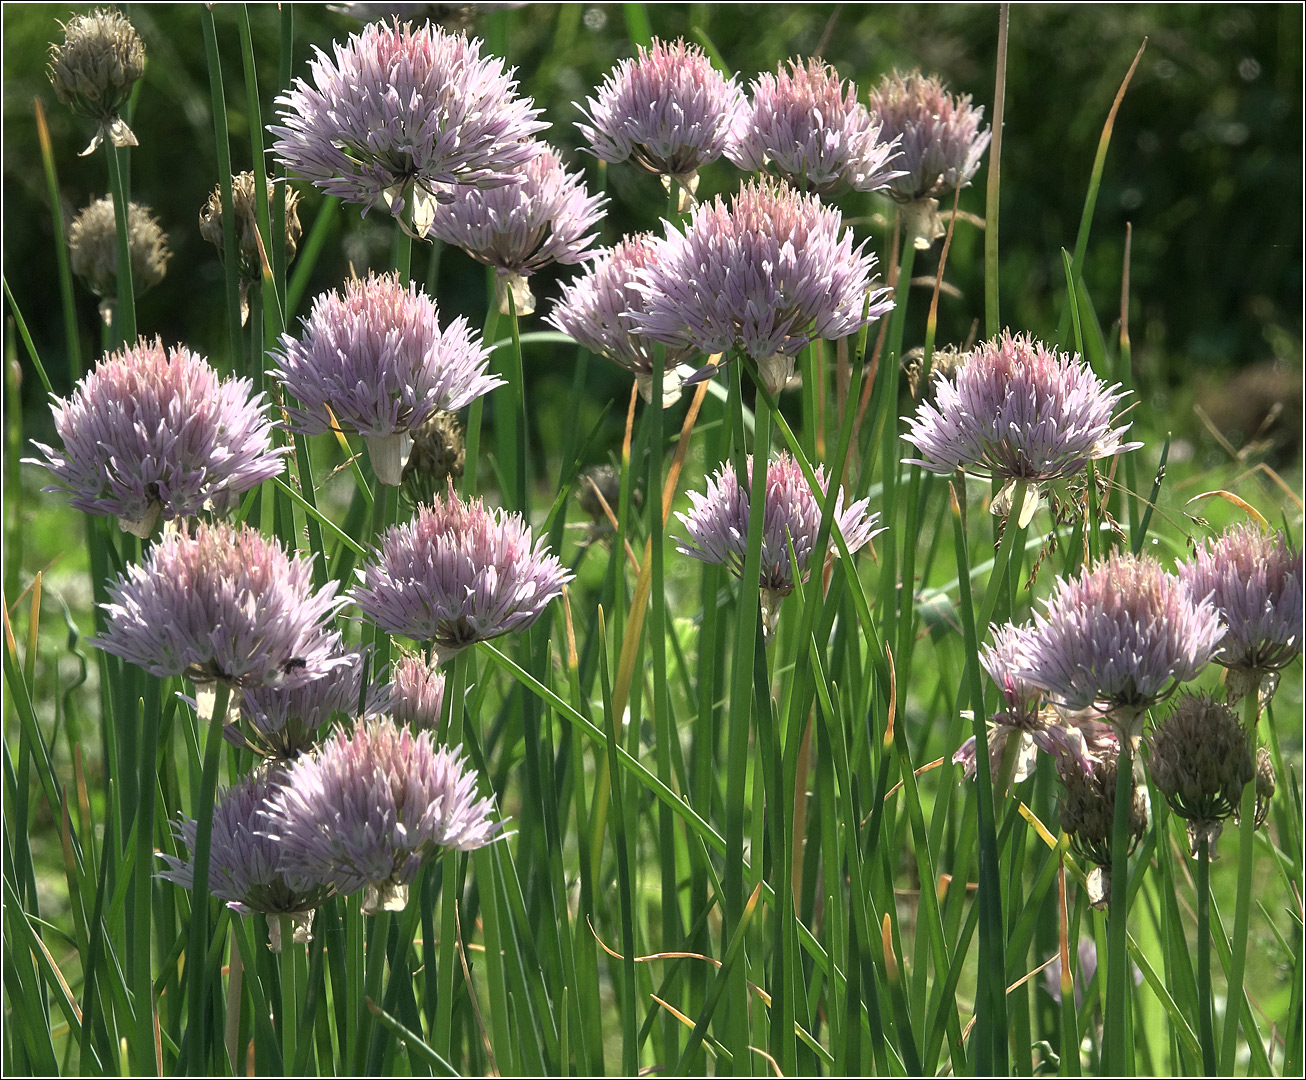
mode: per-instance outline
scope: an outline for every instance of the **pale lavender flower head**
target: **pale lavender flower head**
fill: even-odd
[[[445,676],[418,654],[405,654],[393,664],[389,696],[385,710],[397,723],[408,726],[417,731],[438,729],[440,724],[445,690]]]
[[[304,324],[301,340],[283,334],[271,373],[300,403],[301,409],[287,409],[297,430],[314,435],[330,430],[332,417],[363,435],[375,473],[381,482],[398,486],[413,441],[410,433],[436,411],[457,411],[503,382],[487,372],[489,353],[462,317],[440,331],[437,304],[414,283],[404,287],[394,274],[350,280],[342,291],[320,294]]]
[[[654,266],[659,248],[651,234],[641,234],[621,241],[616,247],[599,252],[580,277],[563,286],[563,294],[546,321],[594,353],[602,356],[633,373],[644,401],[652,402],[653,350],[658,346],[634,330],[636,318],[647,310],[648,299],[638,286],[641,274]],[[673,405],[680,395],[680,380],[674,369],[696,351],[691,344],[666,350],[664,364],[663,407]]]
[[[1228,528],[1218,539],[1208,540],[1197,548],[1193,560],[1180,566],[1179,574],[1194,598],[1209,597],[1225,622],[1225,629],[1215,661],[1229,669],[1227,688],[1231,702],[1265,685],[1272,696],[1279,672],[1302,652],[1303,614],[1303,557],[1300,550],[1293,552],[1282,532],[1268,533],[1250,523]]]
[[[834,67],[812,57],[804,63],[793,60],[777,67],[776,74],[764,73],[751,84],[751,104],[737,115],[726,154],[742,170],[757,172],[769,167],[795,186],[822,194],[880,190],[901,173],[895,166],[896,148],[881,136],[881,125],[858,100],[855,84],[842,81]]]
[[[1010,782],[1020,783],[1032,774],[1039,751],[1051,755],[1058,763],[1088,770],[1106,755],[1118,753],[1118,742],[1110,725],[1088,713],[1072,713],[1056,707],[1043,705],[1044,691],[1019,674],[1025,662],[1026,641],[1032,627],[1007,624],[993,629],[993,641],[982,648],[979,661],[1000,691],[1003,707],[989,719],[988,738],[991,775],[997,784],[1004,765],[1010,739],[1019,739]],[[964,779],[973,778],[976,772],[976,739],[972,736],[953,754],[953,763],[964,765]]]
[[[67,492],[71,505],[88,513],[117,517],[122,530],[143,538],[152,534],[158,521],[195,516],[205,509],[226,514],[241,494],[284,470],[283,450],[272,447],[272,426],[262,394],[253,394],[249,379],[221,379],[204,358],[184,347],[165,350],[158,338],[152,343],[143,338],[134,346],[109,355],[78,382],[70,399],[54,398],[54,424],[65,445],[62,452],[34,442],[46,460],[31,459],[49,469],[59,484],[44,490]]]
[[[208,884],[208,890],[239,914],[267,913],[271,951],[281,952],[281,925],[277,915],[289,915],[294,927],[294,939],[297,944],[307,943],[313,910],[327,899],[332,891],[325,884],[312,882],[289,883],[280,868],[284,845],[260,832],[270,799],[284,778],[279,770],[257,769],[220,795],[213,813]],[[186,889],[193,889],[194,871],[191,861],[160,852],[160,856],[169,868],[156,875]],[[193,854],[196,845],[197,821],[181,814],[171,827],[175,838]]]
[[[869,113],[881,126],[880,137],[885,142],[896,140],[900,155],[893,164],[901,172],[889,183],[889,194],[901,201],[944,197],[969,184],[990,141],[992,132],[980,129],[984,108],[972,105],[970,95],[956,96],[948,93],[941,82],[915,71],[905,76],[896,72],[883,78],[881,85],[869,94]]]
[[[861,245],[854,247],[851,230],[843,228],[839,210],[824,206],[816,195],[803,195],[782,184],[764,182],[745,185],[727,204],[719,198],[696,208],[684,236],[669,225],[652,265],[642,272],[637,287],[645,296],[646,310],[634,315],[634,331],[677,348],[692,346],[709,355],[740,350],[756,360],[764,383],[773,395],[780,392],[792,376],[796,354],[815,338],[834,340],[848,336],[893,308],[888,292],[871,282],[876,258]],[[699,375],[716,371],[709,365]]]
[[[186,523],[154,544],[143,565],[132,565],[108,589],[106,629],[89,642],[162,678],[183,674],[198,684],[222,681],[233,687],[298,686],[321,677],[346,662],[331,618],[344,601],[336,596],[337,583],[329,582],[314,593],[310,558],[289,556],[278,542],[268,540],[251,527],[199,524],[191,531]]]
[[[464,502],[451,488],[447,497],[420,508],[411,522],[388,529],[374,558],[358,572],[361,581],[351,593],[366,617],[386,632],[433,644],[437,660],[442,663],[473,644],[530,627],[571,577],[541,539],[533,543],[530,530],[519,514],[487,510],[480,499]]]
[[[1129,425],[1113,426],[1112,410],[1126,394],[1115,385],[1107,387],[1080,358],[1050,348],[1029,336],[1004,333],[1001,338],[982,344],[963,360],[953,380],[939,379],[934,403],[923,399],[902,438],[915,445],[924,458],[906,460],[936,473],[949,473],[961,466],[974,474],[1008,481],[993,510],[1002,513],[1009,504],[1016,479],[1028,481],[1027,499],[1019,512],[1024,525],[1037,507],[1037,488],[1045,482],[1069,477],[1083,470],[1090,461],[1136,449],[1142,443],[1121,441]]]
[[[1105,710],[1119,731],[1135,737],[1140,729],[1142,713],[1169,693],[1176,684],[1193,679],[1213,657],[1224,631],[1217,611],[1208,600],[1195,601],[1176,576],[1164,572],[1154,559],[1113,553],[1075,580],[1061,579],[1043,614],[1035,613],[1033,628],[1024,639],[1016,675],[1043,689],[1060,705],[1074,710],[1094,706]]]
[[[328,886],[345,895],[366,889],[362,908],[368,913],[401,910],[407,903],[407,889],[421,865],[447,849],[470,851],[486,845],[498,837],[503,823],[491,821],[492,799],[477,797],[477,773],[467,768],[457,749],[435,747],[429,730],[418,734],[387,719],[359,723],[351,733],[338,732],[313,755],[296,761],[269,802],[261,831],[282,845],[281,869],[288,881],[297,888]]]
[[[425,25],[375,23],[334,46],[334,60],[320,50],[310,63],[311,83],[300,77],[277,101],[280,125],[271,125],[274,153],[285,166],[327,193],[363,206],[363,213],[380,203],[398,217],[411,200],[414,231],[421,236],[436,202],[454,198],[460,185],[491,187],[516,182],[514,175],[532,154],[527,139],[547,127],[530,99],[516,97],[516,82],[498,57],[480,57],[482,42]]]
[[[533,155],[521,171],[522,182],[486,190],[469,189],[453,202],[437,206],[427,234],[462,249],[479,262],[495,268],[500,313],[509,314],[508,295],[515,301],[517,315],[533,313],[535,302],[526,277],[549,263],[575,264],[591,257],[587,250],[598,234],[590,231],[600,219],[607,198],[588,195],[581,172],[567,173],[557,152],[545,143],[531,142]]]
[[[774,632],[780,602],[796,585],[789,553],[791,543],[801,579],[805,582],[821,519],[821,499],[825,496],[827,481],[823,466],[814,470],[821,497],[813,491],[796,460],[782,451],[768,465],[764,509],[760,582],[764,622],[768,637]],[[733,466],[726,462],[708,482],[704,493],[690,492],[691,509],[688,514],[677,514],[688,532],[677,550],[704,562],[728,566],[736,576],[742,572],[746,552],[749,523],[750,489],[740,484]],[[835,497],[834,519],[851,555],[884,529],[877,529],[878,515],[867,512],[869,500],[858,500],[846,508],[841,490]],[[748,458],[749,486],[752,478],[752,457]]]
[[[238,696],[237,702],[244,727],[229,725],[223,733],[233,745],[250,747],[258,754],[290,760],[309,750],[317,741],[322,729],[335,718],[358,715],[365,655],[356,651],[340,653],[341,663],[321,678],[295,687],[269,686],[244,688]]]
[[[622,60],[583,107],[576,103],[588,122],[576,122],[597,157],[612,164],[631,159],[646,170],[673,178],[691,193],[697,186],[696,170],[720,157],[726,148],[732,122],[745,102],[734,76],[728,80],[714,68],[702,49],[681,40],[668,44],[655,38],[648,48],[640,46],[635,60]]]

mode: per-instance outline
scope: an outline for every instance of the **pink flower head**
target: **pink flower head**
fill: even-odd
[[[341,654],[340,639],[330,620],[344,600],[337,598],[335,581],[312,591],[311,559],[289,556],[280,544],[245,526],[199,524],[191,531],[187,524],[154,544],[143,565],[134,565],[108,587],[107,626],[91,643],[162,678],[183,674],[197,683],[220,681],[234,687],[297,686],[319,678],[349,661]]]
[[[445,690],[445,677],[419,654],[405,653],[393,664],[389,697],[385,710],[397,723],[411,727],[414,731],[437,730],[440,724]]]
[[[660,248],[649,233],[625,239],[611,249],[600,252],[582,275],[563,287],[563,295],[546,320],[586,348],[633,373],[644,401],[652,401],[653,350],[656,346],[635,330],[636,319],[647,310],[648,300],[638,286],[642,273],[653,267]],[[667,352],[664,363],[665,380],[663,406],[672,405],[679,397],[679,380],[673,370],[696,350],[688,345]]]
[[[923,399],[903,438],[915,445],[925,458],[906,460],[936,473],[949,473],[961,466],[979,475],[1010,481],[1026,479],[1033,488],[1048,481],[1069,477],[1083,470],[1090,461],[1136,449],[1142,443],[1121,441],[1129,425],[1113,426],[1113,409],[1125,395],[1117,384],[1107,387],[1079,357],[1059,352],[1030,337],[1005,333],[998,339],[982,344],[964,358],[953,380],[938,379],[934,403]]]
[[[956,96],[948,93],[942,83],[915,70],[905,77],[895,72],[884,77],[879,87],[871,92],[868,103],[871,116],[881,126],[880,137],[884,142],[895,141],[900,154],[893,164],[899,171],[888,186],[893,198],[906,202],[927,198],[940,199],[969,184],[990,141],[992,132],[979,130],[984,109],[972,105],[970,95]]]
[[[580,107],[588,122],[577,122],[596,157],[613,164],[630,159],[649,171],[672,177],[683,187],[695,190],[697,169],[719,158],[725,150],[732,122],[743,105],[743,97],[734,77],[728,80],[714,68],[702,49],[679,40],[670,44],[654,39],[648,49],[640,45],[636,60],[622,60],[597,90],[597,97],[588,99],[586,108]]]
[[[793,372],[795,355],[814,338],[833,340],[846,337],[891,309],[893,300],[871,280],[876,258],[861,245],[854,248],[851,230],[843,228],[839,210],[824,206],[816,195],[803,195],[782,184],[766,182],[747,184],[726,204],[720,197],[695,209],[685,235],[668,225],[666,238],[659,242],[654,262],[642,273],[637,288],[644,294],[646,310],[633,316],[634,331],[677,348],[695,347],[707,355],[739,350],[757,360],[763,381],[774,395],[784,388]]]
[[[446,850],[470,851],[490,843],[499,836],[503,823],[491,821],[492,799],[477,797],[477,772],[466,767],[458,751],[434,746],[429,730],[418,734],[387,719],[359,723],[351,733],[338,732],[314,755],[302,758],[287,772],[263,817],[262,832],[282,846],[281,871],[294,887],[330,886],[343,895],[365,889],[364,912],[401,910],[407,902],[407,887],[422,864]]]
[[[757,172],[770,167],[796,187],[824,194],[836,194],[845,190],[878,191],[902,173],[895,168],[896,149],[890,138],[881,139],[881,125],[857,99],[855,84],[841,80],[835,68],[813,57],[804,64],[794,61],[778,66],[776,74],[764,73],[751,85],[751,105],[738,114],[726,153],[741,169]]]
[[[1283,532],[1268,532],[1250,523],[1229,528],[1219,537],[1200,544],[1191,561],[1180,566],[1179,574],[1194,599],[1209,598],[1224,620],[1225,629],[1215,661],[1229,669],[1229,690],[1232,701],[1271,678],[1270,692],[1278,672],[1301,654],[1303,626],[1303,552],[1291,550]]]
[[[764,616],[768,635],[774,630],[779,603],[796,585],[790,557],[790,545],[802,580],[806,580],[821,518],[821,504],[795,459],[782,451],[768,465],[764,509],[760,586],[763,591]],[[705,493],[690,492],[691,511],[677,515],[686,527],[687,537],[677,547],[682,553],[705,562],[728,566],[737,575],[742,572],[746,552],[750,513],[749,488],[740,484],[733,466],[726,462],[708,482]],[[837,492],[833,516],[851,554],[883,530],[877,529],[878,515],[868,513],[868,500],[862,499],[845,508],[843,492]],[[814,473],[823,499],[827,484],[824,469],[818,466]],[[748,460],[749,480],[751,486],[752,456]]]
[[[533,155],[521,171],[521,182],[492,189],[467,191],[456,200],[436,207],[428,234],[462,249],[479,262],[496,268],[501,287],[512,287],[518,315],[534,311],[534,299],[524,278],[549,263],[573,264],[589,258],[586,250],[598,235],[590,231],[600,219],[606,198],[587,194],[581,173],[567,173],[556,150],[541,142],[532,142]],[[500,312],[509,313],[506,298],[501,296]]]
[[[284,846],[278,841],[261,833],[264,815],[284,775],[278,770],[257,769],[220,795],[213,814],[208,889],[239,914],[290,915],[296,943],[307,943],[313,910],[327,899],[332,890],[320,883],[302,882],[292,887],[280,870]],[[186,889],[193,889],[194,875],[192,862],[160,852],[168,868],[156,875]],[[181,814],[171,827],[176,840],[193,854],[197,837],[197,821]],[[281,952],[281,920],[270,916],[268,923],[271,951]]]
[[[441,663],[470,645],[531,626],[571,576],[541,540],[534,542],[521,515],[486,509],[479,499],[466,503],[451,489],[447,499],[436,498],[431,506],[421,506],[412,522],[390,528],[382,539],[375,559],[360,571],[361,582],[351,593],[366,617],[385,631],[432,643]]]
[[[77,384],[70,399],[55,398],[54,422],[65,448],[61,453],[36,442],[46,459],[32,462],[47,467],[59,483],[46,491],[67,491],[72,506],[92,514],[117,516],[122,529],[143,538],[152,534],[158,521],[195,516],[205,509],[226,514],[241,493],[282,472],[285,449],[272,447],[272,426],[262,394],[253,394],[250,379],[222,379],[203,357],[182,346],[165,350],[160,340],[141,339],[136,345],[107,356]]]
[[[277,99],[279,124],[270,126],[274,153],[287,168],[329,194],[363,205],[364,213],[380,202],[397,217],[411,199],[414,204],[414,228],[420,236],[436,202],[455,198],[456,185],[491,187],[510,183],[532,153],[525,140],[547,127],[530,98],[518,98],[512,74],[498,57],[481,57],[482,42],[426,25],[396,24],[373,23],[334,47],[334,61],[319,49],[311,65],[311,83],[302,78]]]
[[[348,281],[343,291],[320,294],[304,324],[301,340],[284,334],[272,356],[276,366],[271,372],[300,403],[300,408],[288,410],[298,431],[317,435],[331,428],[330,416],[365,436],[376,475],[383,483],[399,485],[411,445],[411,432],[436,411],[457,411],[503,382],[487,372],[489,353],[462,317],[440,331],[437,304],[414,284],[402,285],[394,274],[369,277]]]
[[[1060,581],[1043,614],[1035,614],[1033,628],[1023,639],[1021,662],[1013,674],[1043,689],[1065,708],[1080,709],[1095,706],[1110,711],[1119,729],[1135,735],[1143,711],[1166,696],[1175,685],[1193,679],[1212,658],[1224,632],[1218,613],[1209,600],[1195,600],[1175,575],[1165,573],[1154,559],[1112,553],[1091,570],[1085,570],[1078,579]]]

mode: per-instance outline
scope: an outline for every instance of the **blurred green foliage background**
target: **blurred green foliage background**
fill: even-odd
[[[1125,226],[1133,224],[1131,332],[1140,400],[1159,414],[1155,426],[1185,432],[1204,452],[1221,454],[1194,419],[1192,401],[1200,401],[1237,448],[1258,434],[1267,410],[1279,409],[1264,452],[1276,467],[1294,460],[1301,418],[1302,296],[1302,7],[1298,5],[1017,5],[1012,9],[1001,205],[1002,317],[1013,328],[1052,334],[1065,288],[1059,249],[1073,246],[1093,155],[1112,99],[1144,37],[1148,43],[1118,119],[1104,175],[1085,276],[1104,328],[1118,319]],[[198,209],[217,178],[199,5],[125,5],[147,46],[147,68],[134,105],[133,193],[159,215],[175,253],[165,282],[138,302],[142,331],[185,342],[225,363],[221,264],[196,230]],[[920,66],[992,111],[998,11],[995,5],[653,5],[643,8],[654,35],[704,35],[746,82],[782,57],[821,54],[865,91],[886,71]],[[103,154],[77,158],[91,131],[57,102],[44,72],[48,41],[62,37],[58,22],[87,7],[4,4],[4,270],[59,390],[67,390],[48,198],[37,149],[32,99],[43,100],[53,137],[66,219],[107,189]],[[622,5],[533,4],[505,15],[473,14],[471,28],[507,55],[553,126],[548,136],[614,198],[600,240],[608,245],[627,232],[656,227],[665,202],[654,178],[625,165],[606,172],[580,148],[577,107],[618,60],[635,52]],[[964,342],[981,312],[982,232],[964,224],[957,231],[940,312],[940,344]],[[307,296],[389,257],[389,224],[344,206]],[[457,251],[441,254],[432,286],[445,312],[480,319],[485,296],[483,271]],[[234,16],[217,7],[235,166],[249,167],[248,123]],[[295,5],[295,75],[305,75],[313,46],[325,48],[362,24],[322,5]],[[275,4],[251,5],[264,112],[275,97],[279,18]],[[879,198],[853,194],[841,202],[861,233],[885,213]],[[35,379],[27,379],[22,391],[30,434],[41,437],[50,423]],[[573,350],[564,348],[530,375],[539,390],[570,376]],[[594,406],[625,397],[626,377],[605,367],[596,374]],[[722,161],[706,170],[700,194],[734,189],[739,171]],[[566,269],[539,275],[540,316],[548,312]],[[85,352],[97,341],[95,297],[82,292]],[[982,215],[987,159],[975,185],[962,194],[962,209]],[[307,188],[300,217],[309,228],[323,200]],[[917,275],[934,274],[938,245],[917,263]],[[873,244],[885,259],[887,230],[872,228]],[[458,6],[410,4],[365,8],[445,9]],[[922,326],[908,328],[908,344],[919,344]]]

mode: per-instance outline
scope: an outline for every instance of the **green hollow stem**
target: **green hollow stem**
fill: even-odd
[[[1213,1026],[1210,955],[1211,950],[1210,919],[1209,842],[1204,834],[1200,839],[1197,855],[1196,884],[1197,898],[1197,920],[1199,1036],[1202,1050],[1203,1071],[1206,1076],[1216,1076],[1217,1065]]]
[[[241,363],[241,335],[239,261],[235,254],[237,247],[231,160],[224,88],[212,5],[204,5],[201,10],[201,19],[209,77],[222,210],[223,253],[232,253],[223,259],[227,333],[232,366],[238,375],[243,374]]]
[[[1112,821],[1110,906],[1108,911],[1106,989],[1103,1060],[1106,1073],[1122,1077],[1133,1074],[1126,1028],[1129,986],[1127,950],[1128,866],[1129,824],[1132,793],[1133,743],[1127,732],[1120,732],[1120,751],[1117,763],[1117,778]]]
[[[1255,821],[1256,784],[1254,780],[1244,785],[1239,810],[1239,843],[1237,888],[1233,929],[1230,938],[1230,963],[1228,972],[1226,1013],[1220,1046],[1220,1073],[1232,1076],[1236,1059],[1237,1039],[1241,1011],[1237,1004],[1243,997],[1243,981],[1245,973],[1248,930],[1251,911]],[[1243,719],[1248,738],[1254,741],[1259,712],[1259,694],[1254,690],[1243,697]],[[1243,1032],[1249,1041],[1257,1037],[1251,1029]]]
[[[383,975],[386,964],[386,948],[392,916],[389,911],[383,910],[371,917],[372,921],[371,933],[368,937],[365,959],[364,999],[354,1004],[359,1011],[359,1036],[353,1048],[354,1074],[360,1076],[367,1075],[365,1068],[367,1047],[374,1022],[371,1012],[366,1005],[367,1000],[380,1006]]]
[[[443,862],[441,884],[441,924],[437,973],[438,983],[433,1046],[439,1053],[451,1054],[452,1006],[456,974],[456,905],[460,890],[459,856],[451,856]],[[463,703],[467,685],[470,650],[464,650],[455,656],[451,676],[446,686],[442,709],[440,743],[449,746],[458,746],[462,743],[464,710]]]
[[[157,782],[158,733],[161,713],[157,679],[147,686],[148,701],[142,701],[141,719],[143,735],[140,751],[140,780],[136,830],[137,847],[133,875],[133,990],[136,1000],[136,1043],[133,1049],[138,1056],[135,1065],[138,1072],[151,1071],[155,1065],[153,1050],[153,990],[151,978],[151,894],[154,854],[154,793]]]
[[[114,146],[107,138],[103,144],[107,155],[110,187],[114,202],[117,242],[117,278],[113,322],[113,347],[133,344],[137,338],[137,332],[133,281],[131,269],[129,234],[129,221],[128,162],[127,151]]]
[[[302,947],[294,942],[294,925],[291,916],[284,914],[276,914],[269,917],[280,921],[281,951],[279,955],[281,982],[281,1052],[285,1076],[294,1076],[297,1048],[296,1043],[300,1021],[299,1012],[301,974],[300,970]]]
[[[186,963],[188,982],[188,1038],[190,1073],[200,1076],[208,1072],[206,1054],[209,1041],[207,1031],[210,1018],[205,958],[209,942],[208,923],[210,892],[208,886],[212,829],[220,754],[224,742],[222,731],[228,709],[230,690],[226,683],[220,681],[215,684],[215,697],[205,741],[200,790],[196,807],[196,840],[192,863],[193,883]]]
[[[1005,87],[1010,6],[1007,2],[1000,5],[996,65],[995,92],[986,194],[984,250],[985,337],[994,338],[1001,330],[999,299],[999,222],[1001,159],[1005,110]]]
[[[530,521],[528,449],[529,438],[525,403],[524,370],[518,313],[513,292],[508,289],[509,323],[513,347],[508,372],[508,376],[513,397],[514,415],[510,425],[515,431],[514,446],[515,450],[514,469],[516,480],[516,504],[526,521]]]
[[[483,415],[487,395],[482,395],[472,403],[465,432],[465,468],[461,486],[464,497],[470,497],[477,492],[477,472]],[[499,314],[494,295],[494,271],[491,267],[487,272],[487,308],[482,334],[482,342],[492,343],[496,338]],[[498,414],[496,405],[496,419]]]

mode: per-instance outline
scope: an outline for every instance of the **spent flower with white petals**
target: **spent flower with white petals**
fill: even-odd
[[[804,63],[794,60],[778,66],[775,74],[763,73],[751,84],[751,103],[737,114],[726,154],[737,166],[747,171],[773,170],[796,187],[832,196],[850,190],[866,192],[881,190],[901,173],[896,164],[897,150],[890,139],[881,138],[881,125],[859,101],[854,83],[841,80],[836,68],[812,57]]]
[[[183,674],[198,684],[221,682],[233,687],[296,686],[317,679],[346,662],[332,618],[342,603],[335,581],[313,590],[311,559],[288,555],[282,546],[249,527],[199,523],[193,530],[184,522],[179,531],[165,535],[150,550],[143,564],[131,566],[108,587],[105,630],[89,642],[162,678]]]
[[[764,624],[768,637],[775,631],[780,600],[791,593],[798,582],[806,580],[818,533],[827,484],[824,468],[818,465],[814,472],[820,495],[814,492],[797,461],[784,451],[771,460],[767,468],[763,514],[760,583]],[[705,493],[689,492],[691,510],[686,514],[676,513],[686,528],[686,538],[677,545],[681,553],[708,563],[728,566],[737,576],[742,572],[746,556],[750,514],[750,497],[753,465],[751,456],[747,459],[748,487],[740,484],[734,466],[727,462],[708,480]],[[851,555],[884,529],[877,529],[878,515],[868,512],[869,500],[863,499],[846,506],[842,490],[835,493],[834,519]],[[796,580],[790,558],[791,547],[799,575]]]
[[[313,911],[331,895],[330,886],[315,882],[290,884],[280,870],[284,844],[260,832],[270,799],[285,777],[277,768],[255,770],[220,795],[213,812],[208,883],[208,891],[227,903],[227,907],[241,914],[265,913],[268,917],[269,945],[274,954],[282,950],[281,915],[290,918],[295,944],[307,944]],[[156,875],[188,890],[194,887],[194,866],[190,860],[159,852],[168,868]],[[198,827],[195,820],[181,814],[171,826],[175,839],[194,856]]]
[[[692,194],[696,189],[698,169],[723,156],[732,124],[745,102],[735,77],[728,79],[714,68],[702,49],[680,39],[670,44],[655,38],[648,47],[639,46],[636,58],[621,61],[583,107],[578,104],[586,120],[576,122],[596,157],[613,164],[630,159],[648,171],[670,177]]]
[[[376,476],[382,483],[398,485],[412,444],[412,432],[437,411],[457,411],[504,382],[486,371],[490,352],[461,316],[441,332],[436,303],[413,282],[405,287],[393,273],[348,282],[342,292],[327,292],[316,298],[298,339],[286,333],[271,355],[276,366],[270,372],[301,405],[287,410],[297,431],[316,435],[331,429],[331,417],[363,435]]]
[[[482,41],[426,25],[374,23],[333,47],[334,59],[319,49],[310,64],[311,79],[296,78],[291,89],[277,99],[279,125],[271,125],[274,153],[290,172],[305,178],[326,193],[363,206],[363,213],[380,203],[398,218],[411,203],[413,232],[423,235],[436,203],[454,199],[462,186],[491,187],[511,183],[532,152],[526,140],[547,127],[530,99],[516,96],[517,85],[499,57],[481,57]]]
[[[467,767],[458,750],[435,746],[429,730],[417,734],[387,718],[358,724],[352,732],[338,732],[314,754],[295,762],[270,800],[260,832],[282,845],[281,871],[295,888],[329,887],[346,896],[364,889],[363,910],[367,913],[402,910],[407,901],[407,888],[422,865],[446,850],[472,851],[500,837],[503,823],[491,820],[492,799],[477,797],[477,773]]]
[[[70,399],[54,398],[54,425],[65,446],[62,451],[34,442],[46,460],[31,459],[49,469],[58,484],[44,490],[65,492],[71,505],[90,514],[117,517],[122,530],[143,538],[152,534],[159,520],[193,517],[202,511],[229,512],[241,494],[283,471],[285,450],[272,446],[272,425],[261,393],[254,395],[250,379],[222,379],[203,357],[182,346],[165,350],[160,340],[141,339],[133,346],[102,358],[94,370],[79,380]]]
[[[1077,578],[1060,580],[1043,613],[1035,613],[1033,628],[1024,638],[1015,675],[1045,690],[1054,701],[1069,709],[1099,708],[1123,736],[1138,736],[1143,712],[1169,694],[1177,684],[1193,679],[1213,657],[1224,631],[1218,612],[1207,599],[1195,600],[1176,576],[1166,573],[1154,559],[1114,552]]]
[[[591,231],[601,218],[606,197],[588,195],[581,172],[567,172],[557,152],[545,143],[532,141],[533,155],[520,171],[520,182],[490,189],[468,189],[455,201],[436,206],[427,234],[462,249],[474,259],[496,269],[496,292],[500,313],[509,314],[509,295],[519,316],[534,312],[535,300],[527,279],[533,272],[551,263],[574,264],[591,257],[587,250],[598,234]]]
[[[1113,411],[1126,393],[1102,382],[1080,358],[1052,349],[1029,336],[1005,332],[1001,337],[980,345],[964,358],[953,378],[937,380],[934,401],[922,400],[903,437],[917,448],[924,457],[905,461],[946,475],[960,467],[974,474],[1006,482],[992,506],[995,513],[1006,512],[1018,481],[1026,481],[1026,498],[1017,512],[1021,525],[1027,524],[1038,504],[1040,488],[1049,482],[1073,476],[1094,461],[1141,447],[1142,443],[1122,441],[1129,425],[1116,425]]]
[[[648,297],[638,286],[642,274],[653,266],[660,250],[652,234],[641,234],[623,240],[614,247],[599,252],[582,275],[564,286],[562,296],[545,320],[586,348],[631,372],[646,403],[653,400],[654,349],[664,348],[663,407],[669,407],[680,398],[680,379],[675,369],[697,350],[688,343],[677,348],[661,347],[635,330],[638,318],[647,311]]]
[[[472,644],[529,627],[572,576],[550,552],[542,538],[535,542],[521,515],[486,509],[481,499],[465,502],[450,488],[447,498],[436,498],[430,506],[421,506],[411,522],[390,528],[383,536],[374,555],[358,573],[360,581],[350,594],[368,619],[384,631],[431,643],[441,664]]]
[[[1219,537],[1198,545],[1192,560],[1181,565],[1179,575],[1195,599],[1209,597],[1225,622],[1225,629],[1215,661],[1228,669],[1227,688],[1230,703],[1264,687],[1271,697],[1280,671],[1301,654],[1303,629],[1303,557],[1300,549],[1293,551],[1282,532],[1268,532],[1251,523],[1230,527]]]
[[[871,279],[876,259],[862,244],[855,247],[851,230],[843,227],[841,212],[779,182],[748,183],[726,203],[719,197],[695,210],[684,235],[669,225],[652,262],[640,275],[636,288],[645,296],[644,310],[633,314],[634,332],[680,349],[692,346],[709,355],[740,351],[757,361],[762,381],[772,394],[778,394],[792,377],[796,355],[815,338],[834,340],[847,337],[893,308],[892,298]],[[716,369],[708,365],[696,377],[711,375]]]

